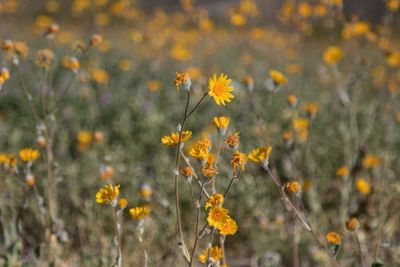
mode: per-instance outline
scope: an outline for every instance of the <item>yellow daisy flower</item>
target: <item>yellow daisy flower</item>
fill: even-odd
[[[288,83],[288,81],[287,77],[280,72],[276,70],[272,69],[269,73],[270,77],[276,86]]]
[[[115,186],[111,185],[113,184],[109,184],[105,186],[104,186],[97,192],[96,197],[96,202],[99,204],[110,204],[113,206],[117,205],[116,201],[119,194],[119,185]]]
[[[257,163],[262,163],[264,167],[267,167],[269,162],[269,159],[272,149],[270,146],[265,146],[254,149],[249,155],[248,153],[248,159]]]
[[[30,148],[24,148],[19,151],[19,155],[21,159],[25,162],[31,162],[38,158],[40,156],[40,152],[36,150],[34,150]]]
[[[225,223],[223,223],[219,229],[219,233],[222,235],[234,235],[237,231],[238,227],[236,221],[230,218],[228,219],[227,219]]]
[[[140,206],[138,207],[132,208],[129,210],[130,216],[131,214],[132,219],[137,220],[142,220],[148,216],[149,212],[149,208],[147,207]]]
[[[323,54],[323,58],[326,64],[330,65],[334,65],[338,63],[341,59],[342,57],[342,51],[339,47],[335,46],[330,46],[325,50]]]
[[[178,132],[174,132],[169,135],[165,136],[162,137],[161,140],[164,145],[170,146],[177,145],[179,141],[179,134]],[[192,132],[190,131],[184,131],[182,132],[181,143],[187,142],[186,141],[192,136]]]
[[[231,100],[235,97],[233,94],[229,93],[235,89],[229,84],[233,81],[230,79],[228,79],[227,75],[221,73],[219,77],[215,74],[209,80],[208,85],[209,91],[209,95],[213,97],[217,105],[223,105],[227,104],[224,102],[231,102]]]
[[[223,256],[221,247],[215,246],[208,249],[203,250],[202,254],[198,256],[199,261],[204,264],[206,263],[208,256],[209,251],[210,251],[210,255],[209,259],[214,262],[216,262],[220,260]]]
[[[226,134],[226,131],[229,125],[230,119],[229,117],[222,116],[220,117],[214,117],[213,122],[214,124],[217,128],[220,135],[223,136]]]
[[[205,209],[212,208],[222,205],[224,201],[224,196],[222,194],[218,193],[212,195],[205,204]]]
[[[247,155],[236,150],[231,161],[231,165],[234,170],[235,170],[239,167],[240,167],[242,171],[243,171],[248,159]]]
[[[341,235],[335,232],[329,232],[325,237],[328,243],[336,245],[336,244],[340,244],[342,240],[342,239]]]
[[[221,228],[224,223],[230,218],[228,214],[229,214],[229,211],[226,209],[218,206],[211,209],[208,215],[207,220],[210,225],[218,229]]]

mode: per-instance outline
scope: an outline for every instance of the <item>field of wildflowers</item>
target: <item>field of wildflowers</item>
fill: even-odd
[[[0,0],[0,266],[206,266],[210,267],[307,266],[400,266],[400,159],[400,55],[399,16],[400,0],[378,0],[385,11],[377,24],[345,11],[348,0],[222,1],[182,0],[171,6],[163,5],[143,8],[143,0],[48,0],[42,1]],[[278,7],[273,18],[269,18],[264,8]]]

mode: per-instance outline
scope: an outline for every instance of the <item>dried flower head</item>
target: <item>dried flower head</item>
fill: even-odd
[[[238,132],[235,133],[229,136],[225,139],[225,143],[231,148],[235,150],[238,148],[240,140],[240,133]]]
[[[358,220],[358,219],[353,217],[346,221],[345,225],[347,230],[350,231],[355,231],[359,228],[360,224]]]
[[[35,64],[39,67],[46,68],[50,68],[53,63],[55,55],[54,54],[50,49],[41,49],[37,51],[35,55]]]
[[[185,167],[180,170],[182,171],[180,171],[183,176],[189,178],[189,177],[193,177],[194,176],[194,172],[193,168],[189,166],[185,166]]]
[[[93,34],[90,39],[89,42],[89,43],[91,46],[95,46],[102,42],[103,38],[102,36],[97,34]]]
[[[201,171],[203,176],[209,179],[211,179],[216,175],[218,174],[217,170],[213,167],[208,165],[207,165],[203,166],[203,167]]]

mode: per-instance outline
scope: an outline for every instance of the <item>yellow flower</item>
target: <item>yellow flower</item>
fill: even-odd
[[[330,232],[325,236],[327,237],[325,237],[328,242],[328,243],[333,244],[340,244],[342,240],[342,239],[341,235],[335,232]]]
[[[177,90],[177,92],[182,84],[185,90],[190,90],[191,84],[191,78],[189,74],[190,73],[184,72],[179,73],[177,72],[176,74],[176,78],[174,82]]]
[[[118,205],[120,209],[124,209],[128,204],[128,200],[125,198],[121,198],[120,200],[119,198]]]
[[[201,255],[199,255],[198,259],[201,263],[205,264],[208,258],[212,261],[215,262],[219,261],[223,256],[221,247],[215,246],[208,249],[208,248],[204,250],[203,251]],[[207,256],[210,250],[210,257]]]
[[[277,86],[288,83],[288,79],[280,72],[276,70],[273,69],[269,71],[269,73],[270,77],[276,86]]]
[[[40,152],[36,150],[34,150],[30,148],[24,148],[19,151],[20,158],[25,162],[31,162],[38,158],[40,156]]]
[[[236,221],[231,218],[229,218],[220,226],[222,227],[218,228],[219,232],[219,234],[224,235],[234,235],[237,231],[238,226],[237,225]]]
[[[285,187],[286,191],[293,193],[297,193],[301,191],[302,187],[301,184],[295,181],[290,181],[285,184]]]
[[[102,187],[96,194],[96,202],[100,204],[110,204],[113,206],[117,205],[116,200],[119,194],[119,185],[115,186],[111,185],[113,184],[109,184],[107,185]]]
[[[223,136],[226,134],[226,131],[228,127],[230,120],[230,118],[228,117],[223,116],[219,117],[214,117],[213,123],[217,128],[220,135]]]
[[[130,216],[131,214],[132,219],[137,220],[142,220],[147,217],[149,213],[149,209],[148,207],[140,206],[138,207],[132,208],[129,210]]]
[[[294,143],[293,142],[294,137],[293,132],[289,131],[286,131],[282,133],[282,138],[286,146],[290,146]]]
[[[103,166],[101,167],[100,168],[100,179],[102,180],[106,180],[113,177],[114,175],[114,170],[112,166]]]
[[[248,159],[246,154],[242,153],[236,150],[231,161],[231,165],[234,170],[236,170],[239,166],[243,172],[244,169]]]
[[[178,132],[174,132],[169,135],[165,136],[163,136],[161,140],[164,145],[170,146],[177,145],[179,141],[179,134]],[[183,143],[187,141],[192,135],[192,132],[190,131],[183,131],[182,134],[181,139],[181,143]]]
[[[85,150],[91,143],[93,139],[93,136],[91,132],[87,131],[80,131],[77,136],[78,144],[78,149],[81,151]]]
[[[221,73],[218,79],[216,74],[215,74],[208,80],[209,95],[213,97],[217,105],[225,105],[225,102],[231,102],[231,100],[235,97],[233,94],[229,93],[235,89],[229,84],[233,81],[230,79],[228,79],[227,75]]]
[[[36,180],[34,176],[31,174],[27,174],[25,178],[25,183],[29,186],[31,187],[35,185],[36,184]]]
[[[153,191],[152,187],[149,184],[145,183],[140,186],[140,190],[139,193],[141,197],[145,198],[149,198],[153,195]]]
[[[386,3],[386,5],[387,9],[393,12],[395,12],[399,9],[400,5],[400,1],[398,0],[388,0]]]
[[[205,204],[205,209],[217,207],[222,205],[224,201],[224,196],[222,194],[218,193],[212,195]]]
[[[212,208],[209,213],[207,218],[207,222],[213,227],[217,228],[217,229],[221,228],[224,223],[230,218],[228,214],[229,214],[229,211],[226,209],[218,206],[213,208]]]
[[[216,160],[216,155],[212,153],[209,153],[207,157],[206,164],[209,166],[213,166]]]
[[[225,139],[225,142],[230,148],[237,149],[238,145],[239,145],[240,137],[240,133],[238,132],[235,133],[229,136]]]
[[[102,84],[103,84],[107,83],[109,79],[109,75],[108,74],[105,70],[96,68],[97,69],[92,69],[90,73],[91,79],[97,83]]]
[[[198,160],[203,161],[207,160],[209,155],[209,151],[211,147],[212,144],[210,140],[206,138],[203,138],[193,144],[189,152],[189,154],[193,157]]]
[[[360,225],[360,224],[357,218],[350,218],[350,219],[346,221],[345,225],[347,230],[352,231],[354,231],[358,229]]]
[[[148,89],[153,92],[159,91],[161,89],[162,85],[162,83],[158,80],[150,80],[147,84]]]
[[[289,94],[287,98],[287,102],[289,106],[289,107],[294,108],[296,107],[298,103],[298,99],[295,95],[291,94],[290,95]]]
[[[369,169],[378,166],[380,162],[380,158],[378,156],[369,154],[364,157],[362,161],[362,164],[364,168]]]
[[[3,83],[4,85],[5,80],[1,75],[0,78],[0,91],[2,88]]]
[[[337,169],[335,175],[336,173],[336,176],[340,177],[344,177],[349,175],[350,173],[350,172],[349,168],[348,168],[344,166],[341,167]]]
[[[247,87],[249,91],[253,91],[254,89],[255,84],[254,79],[252,76],[248,75],[246,75],[243,80],[243,82]]]
[[[1,67],[0,73],[0,77],[2,77],[4,81],[6,81],[10,79],[10,72],[8,68],[4,67],[2,69]]]
[[[1,46],[1,49],[5,51],[12,51],[10,50],[14,49],[14,44],[12,40],[7,39],[5,40],[4,40]]]
[[[264,167],[267,167],[268,165],[270,155],[272,151],[272,148],[269,146],[264,146],[255,149],[249,154],[248,155],[248,159],[250,159],[250,160],[258,163],[262,163]]]
[[[325,50],[323,54],[323,58],[326,64],[330,65],[334,65],[338,63],[342,57],[342,51],[339,47],[335,46],[330,46]]]
[[[65,58],[64,56],[63,63],[64,67],[65,67],[72,70],[78,70],[80,67],[80,63],[76,57],[70,57],[66,56]]]
[[[371,191],[371,186],[369,182],[363,178],[358,178],[356,181],[355,185],[357,190],[361,193],[365,195],[369,194]]]
[[[308,139],[308,135],[309,121],[306,119],[302,118],[292,119],[292,126],[295,130],[298,137],[301,142],[303,142]]]

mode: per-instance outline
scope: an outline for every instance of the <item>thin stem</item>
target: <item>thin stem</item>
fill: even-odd
[[[360,263],[361,265],[361,267],[362,267],[366,266],[364,265],[362,252],[361,243],[357,234],[357,232],[354,232],[354,236],[357,244]]]
[[[192,110],[187,114],[186,119],[191,115],[192,115],[192,114],[199,106],[203,100],[207,97],[208,93],[205,93],[203,96]]]
[[[75,72],[71,77],[71,78],[67,84],[67,85],[63,91],[60,97],[56,102],[53,108],[49,110],[48,114],[50,114],[57,110],[64,99],[64,98],[67,94],[72,86],[71,86],[73,82],[75,77]]]
[[[117,207],[115,207],[114,210],[115,219],[116,227],[116,231],[114,241],[117,248],[117,255],[115,261],[115,266],[117,267],[121,267],[122,265],[122,254],[120,238],[120,231],[121,225],[120,227],[118,212]]]
[[[198,202],[196,203],[197,207],[196,219],[195,232],[195,239],[191,255],[190,260],[189,266],[191,267],[193,266],[194,256],[197,246],[199,237],[198,228],[199,228],[199,224],[200,212],[202,195],[203,189],[205,185],[205,183],[203,183],[202,186],[200,193],[199,192]]]
[[[227,265],[226,260],[226,256],[225,249],[224,245],[225,239],[223,236],[219,236],[220,245],[222,252],[222,264],[223,266]]]

